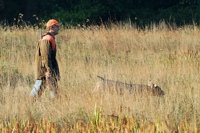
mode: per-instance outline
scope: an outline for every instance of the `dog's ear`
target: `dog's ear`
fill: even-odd
[[[152,89],[154,86],[154,85],[152,81],[150,79],[148,82],[148,87],[149,85]]]

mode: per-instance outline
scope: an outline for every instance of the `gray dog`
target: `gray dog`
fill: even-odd
[[[102,91],[100,90],[107,91],[108,91],[112,93],[123,94],[126,92],[129,92],[131,94],[144,94],[156,96],[161,96],[165,95],[165,92],[158,86],[152,83],[147,84],[149,85],[137,84],[131,84],[123,82],[117,81],[106,79],[100,76],[96,76],[102,80],[98,82],[97,82],[96,86],[94,90],[95,92],[98,91]]]

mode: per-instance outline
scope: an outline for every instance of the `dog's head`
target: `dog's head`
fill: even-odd
[[[151,81],[148,83],[148,87],[149,85],[151,89],[150,88],[152,95],[157,96],[164,96],[165,94],[165,92],[160,88],[162,87],[160,87],[155,84],[154,85]]]

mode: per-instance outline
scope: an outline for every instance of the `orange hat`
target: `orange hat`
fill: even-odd
[[[58,23],[58,21],[54,19],[51,19],[47,22],[46,27],[47,28],[48,28],[54,25],[60,25],[62,23]]]

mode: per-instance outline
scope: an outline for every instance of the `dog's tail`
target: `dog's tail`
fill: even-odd
[[[105,80],[103,77],[99,76],[96,76],[102,80]]]

